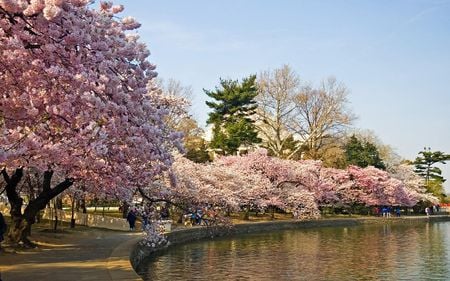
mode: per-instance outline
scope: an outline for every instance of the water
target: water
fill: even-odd
[[[216,281],[227,280],[392,280],[450,280],[450,222],[428,223],[429,222],[391,225],[369,225],[349,227],[324,228],[282,231],[271,233],[246,235],[241,237],[197,242],[170,248],[162,255],[150,258],[145,261],[145,280],[212,280]]]

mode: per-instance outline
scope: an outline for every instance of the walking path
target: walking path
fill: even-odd
[[[142,237],[141,233],[133,233],[100,229],[87,229],[68,233],[51,233],[39,234],[39,248],[31,250],[11,252],[11,249],[6,249],[6,252],[0,252],[0,267],[1,277],[3,281],[42,281],[46,280],[59,281],[84,281],[93,280],[97,281],[124,280],[142,280],[134,271],[130,263],[130,253],[132,248]]]

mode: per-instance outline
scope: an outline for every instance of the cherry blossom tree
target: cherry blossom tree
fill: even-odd
[[[229,156],[220,158],[218,162],[225,166],[233,167],[237,170],[246,171],[266,177],[272,184],[270,196],[272,201],[279,203],[274,205],[285,209],[287,205],[298,204],[307,204],[311,211],[320,206],[352,205],[357,204],[368,206],[393,205],[398,206],[414,206],[418,201],[426,199],[433,202],[437,199],[425,193],[424,189],[420,187],[420,183],[414,177],[413,170],[404,168],[397,176],[371,166],[364,168],[350,166],[345,170],[323,167],[321,162],[309,160],[303,161],[284,160],[267,156],[263,149],[244,156]],[[288,194],[292,192],[304,192],[300,195],[296,196]],[[283,190],[275,187],[289,186]],[[313,204],[310,200],[309,194],[313,195]],[[264,198],[265,194],[260,192],[260,198]],[[286,201],[288,197],[292,201]]]
[[[424,178],[419,175],[415,172],[415,167],[412,165],[404,164],[400,164],[393,169],[392,177],[397,179],[403,182],[408,193],[412,200],[413,205],[417,204],[419,201],[430,202],[434,204],[439,204],[439,199],[431,193],[427,193],[426,184]]]
[[[421,200],[426,198],[433,202],[438,199],[426,193],[424,189],[420,187],[420,182],[412,177],[413,172],[407,172],[409,171],[406,167],[402,167],[397,174],[390,174],[387,172],[370,166],[365,168],[353,166],[349,166],[347,172],[351,181],[350,183],[345,184],[345,190],[344,194],[347,194],[347,202],[351,202],[363,204],[369,206],[391,205],[402,206],[413,206]]]
[[[295,217],[306,218],[317,218],[319,215],[317,203],[314,192],[303,184],[299,177],[304,176],[307,172],[296,170],[294,165],[297,161],[284,160],[267,156],[267,150],[261,149],[244,156],[228,156],[219,158],[217,162],[223,166],[249,174],[258,175],[268,180],[272,184],[263,191],[254,188],[250,191],[258,193],[260,198],[258,207],[264,208],[268,206],[274,206],[293,213]]]
[[[131,16],[118,19],[115,15],[123,10],[123,6],[114,6],[109,2],[102,2],[99,10],[94,10],[89,7],[90,0],[34,0],[28,1],[0,0],[0,51],[2,58],[0,65],[0,87],[2,91],[0,98],[0,161],[3,177],[7,184],[6,189],[11,206],[13,226],[9,237],[14,241],[29,242],[25,235],[34,222],[35,214],[53,198],[81,179],[91,188],[90,192],[113,194],[123,198],[129,196],[131,188],[148,185],[171,164],[171,149],[179,144],[180,135],[170,130],[164,123],[164,117],[169,113],[156,105],[163,103],[153,89],[148,93],[146,86],[156,75],[155,67],[146,60],[150,52],[131,31],[140,26]],[[16,188],[23,176],[24,170],[33,167],[43,172],[42,192],[21,211],[23,201]],[[56,182],[54,174],[63,179]]]
[[[354,166],[350,166],[345,170],[323,167],[321,162],[309,160],[303,161],[284,160],[268,156],[266,150],[258,150],[243,156],[224,156],[217,159],[212,163],[204,164],[195,163],[179,155],[175,156],[175,161],[172,167],[173,178],[161,181],[158,188],[153,187],[146,189],[149,198],[155,201],[160,200],[183,206],[187,209],[202,206],[216,206],[234,211],[241,211],[244,206],[246,211],[249,207],[264,209],[274,206],[293,214],[295,218],[304,219],[312,219],[320,217],[319,206],[352,206],[356,205],[371,206],[389,205],[394,206],[413,206],[420,200],[427,198],[433,200],[432,196],[426,194],[422,184],[412,170],[406,167],[399,169],[397,174],[390,174],[385,171],[372,167],[363,168]],[[150,239],[152,245],[161,238],[155,237]],[[148,231],[149,235],[160,235],[152,231]]]

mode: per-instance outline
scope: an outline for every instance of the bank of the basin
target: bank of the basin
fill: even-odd
[[[384,218],[376,217],[348,218],[333,218],[305,221],[291,220],[281,221],[259,222],[236,224],[230,227],[210,228],[202,227],[180,228],[174,230],[168,234],[169,245],[162,248],[152,248],[146,247],[141,243],[137,243],[133,248],[130,255],[130,262],[137,273],[142,272],[141,266],[144,259],[152,255],[159,254],[168,247],[173,247],[181,244],[203,239],[211,239],[224,236],[231,237],[245,234],[271,232],[281,230],[304,229],[310,228],[333,227],[340,227],[355,226],[365,224],[405,224],[423,221],[430,221],[434,222],[443,221],[450,221],[450,215],[438,215],[429,217],[423,216],[411,216]]]

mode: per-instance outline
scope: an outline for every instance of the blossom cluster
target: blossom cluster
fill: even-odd
[[[0,0],[0,90],[0,167],[13,170],[18,167],[33,167],[42,171],[52,169],[63,178],[70,178],[91,189],[90,192],[123,198],[131,194],[130,190],[139,185],[149,185],[156,177],[169,168],[172,162],[172,149],[181,147],[181,135],[171,130],[164,121],[169,112],[158,105],[175,106],[178,101],[162,97],[156,88],[147,89],[147,85],[156,77],[155,67],[147,59],[150,53],[147,48],[132,31],[140,25],[131,17],[118,18],[114,15],[123,11],[123,6],[115,6],[108,2],[101,2],[99,9],[92,9],[88,0]]]
[[[144,239],[142,242],[146,247],[153,248],[159,248],[165,246],[168,242],[167,236],[166,236],[164,230],[165,232],[164,226],[161,221],[156,220],[150,222],[144,226],[144,231],[146,234]]]

